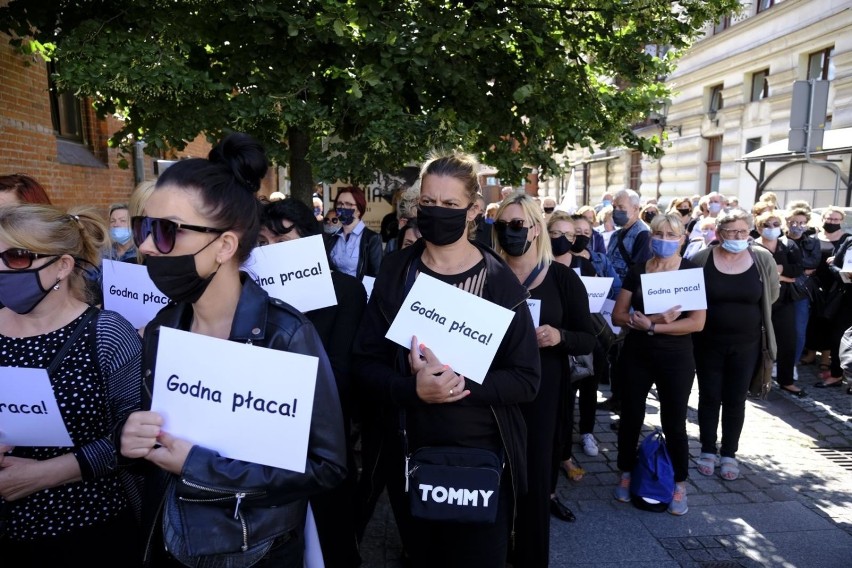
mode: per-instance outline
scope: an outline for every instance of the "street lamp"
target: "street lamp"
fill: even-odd
[[[682,134],[682,125],[668,125],[667,120],[668,113],[671,105],[670,101],[666,99],[667,100],[662,101],[659,107],[659,111],[654,111],[652,114],[654,123],[660,127],[661,131],[667,131],[676,132],[680,137]]]

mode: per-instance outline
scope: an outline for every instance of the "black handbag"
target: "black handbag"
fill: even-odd
[[[405,489],[409,496],[410,511],[413,518],[443,522],[491,524],[495,523],[499,503],[501,479],[504,467],[503,459],[496,453],[487,449],[456,446],[421,447],[409,455],[407,435],[405,427],[405,410],[400,410],[400,417],[405,459]]]
[[[594,375],[593,353],[588,354],[580,355],[569,355],[569,377],[571,383],[582,380]]]

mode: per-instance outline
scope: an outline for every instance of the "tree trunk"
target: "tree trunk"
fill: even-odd
[[[301,201],[312,207],[312,195],[314,191],[314,183],[311,164],[306,159],[309,146],[309,136],[307,132],[295,126],[288,126],[288,142],[290,157],[289,165],[290,187],[290,193],[292,197]]]

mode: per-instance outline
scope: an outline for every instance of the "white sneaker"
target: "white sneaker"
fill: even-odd
[[[582,434],[582,439],[581,443],[583,448],[584,453],[588,456],[597,456],[599,452],[599,448],[592,433]]]

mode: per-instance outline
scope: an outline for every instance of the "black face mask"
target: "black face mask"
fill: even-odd
[[[827,222],[823,224],[823,228],[826,233],[832,233],[837,231],[841,229],[841,225],[839,224]]]
[[[555,208],[556,207],[544,207],[543,210],[545,214],[550,214],[554,212]]]
[[[503,224],[496,224],[497,230],[497,236],[500,246],[509,256],[518,257],[523,255],[531,247],[531,242],[527,240],[529,231],[529,228],[525,227],[519,230],[512,229]]]
[[[569,252],[572,248],[572,244],[565,235],[561,235],[560,237],[556,238],[551,238],[550,240],[554,256],[558,257],[563,255]]]
[[[24,315],[30,313],[47,295],[54,287],[50,287],[45,290],[42,286],[39,273],[43,269],[59,260],[60,256],[57,256],[39,268],[20,270],[0,271],[0,307],[4,306],[18,314]]]
[[[583,235],[577,235],[571,247],[571,252],[578,253],[584,251],[587,247],[590,241],[590,237]]]
[[[645,212],[643,215],[643,221],[644,221],[648,224],[650,224],[653,219],[657,214],[658,213],[650,212]]]
[[[477,226],[480,225],[484,217],[484,215],[482,214],[477,214],[475,218],[474,217],[474,222]]]
[[[467,226],[467,211],[469,207],[461,209],[436,206],[424,206],[418,205],[417,222],[418,227],[424,240],[436,246],[444,246],[457,242],[464,236]]]
[[[147,256],[146,261],[146,267],[149,276],[157,288],[172,301],[176,303],[194,303],[199,300],[218,271],[218,267],[210,276],[203,278],[198,274],[195,264],[195,256],[212,244],[217,239],[214,239],[195,253],[177,256]]]

